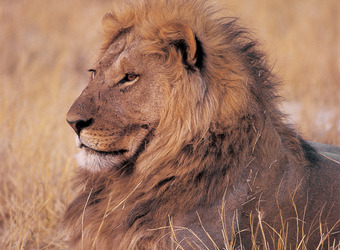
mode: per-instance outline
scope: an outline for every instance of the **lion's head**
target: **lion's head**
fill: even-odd
[[[88,85],[78,99],[74,102],[67,115],[67,120],[77,134],[77,144],[82,149],[77,158],[80,166],[93,170],[117,167],[136,160],[152,139],[157,141],[153,149],[166,145],[170,152],[164,152],[164,154],[176,154],[180,148],[188,143],[194,144],[203,138],[212,125],[216,127],[235,121],[235,116],[248,115],[247,99],[252,80],[248,78],[246,73],[249,69],[233,53],[237,48],[225,43],[226,32],[233,33],[234,22],[229,22],[230,27],[217,32],[216,15],[212,13],[200,18],[205,19],[205,27],[200,24],[199,18],[191,20],[179,20],[178,16],[188,16],[189,11],[193,17],[195,10],[175,7],[169,3],[166,7],[172,9],[172,13],[163,16],[156,12],[165,7],[160,2],[158,7],[149,8],[135,3],[134,11],[123,15],[109,13],[103,18],[104,46],[91,72],[91,78]],[[232,39],[242,39],[234,34],[230,34],[236,36]],[[144,7],[150,12],[141,11]],[[220,34],[213,36],[209,33]],[[206,21],[211,18],[211,23]]]

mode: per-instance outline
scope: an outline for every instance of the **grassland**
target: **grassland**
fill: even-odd
[[[86,72],[95,56],[100,42],[100,25],[102,15],[111,8],[110,1],[76,0],[72,1],[16,0],[2,0],[0,7],[0,178],[0,249],[42,249],[64,248],[63,243],[60,239],[60,220],[66,205],[72,198],[72,188],[70,182],[75,165],[73,156],[76,151],[72,131],[65,122],[65,115],[69,107],[85,85],[88,77]],[[281,92],[286,100],[283,106],[292,116],[291,120],[298,123],[297,127],[307,139],[333,144],[340,145],[340,32],[340,2],[336,0],[319,1],[313,0],[289,1],[277,0],[265,0],[243,1],[230,0],[230,16],[241,16],[241,22],[252,29],[265,49],[270,54],[269,59],[283,81]]]

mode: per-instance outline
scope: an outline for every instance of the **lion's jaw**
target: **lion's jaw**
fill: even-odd
[[[82,150],[77,154],[76,155],[76,159],[79,167],[95,172],[100,170],[107,169],[111,166],[117,166],[121,164],[124,160],[125,157],[122,155],[116,155],[118,156],[108,154],[104,154],[94,151],[89,152],[89,151],[85,149],[86,150]]]
[[[126,136],[126,140],[123,140],[121,148],[109,148],[101,147],[100,141],[93,142],[93,137],[91,143],[83,139],[81,135],[80,136],[76,135],[76,146],[82,150],[76,154],[76,159],[79,166],[80,167],[94,172],[104,170],[106,169],[119,168],[123,167],[123,164],[133,160],[143,149],[145,147],[147,139],[150,133],[149,130],[141,129],[136,135],[132,136]],[[118,142],[115,146],[121,145]]]

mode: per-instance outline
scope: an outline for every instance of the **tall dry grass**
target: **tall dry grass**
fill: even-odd
[[[76,150],[74,146],[73,133],[65,121],[65,115],[69,107],[84,86],[88,77],[86,71],[95,55],[100,41],[100,24],[102,15],[111,8],[110,1],[75,0],[71,1],[17,0],[2,0],[0,6],[0,178],[0,249],[17,249],[64,248],[63,243],[60,239],[60,220],[66,205],[72,198],[72,190],[70,180],[75,163],[72,157]],[[340,75],[340,26],[340,2],[336,0],[319,1],[313,0],[268,0],[240,1],[230,0],[231,15],[241,17],[246,25],[254,29],[257,36],[271,56],[269,58],[275,65],[275,69],[284,80],[282,92],[288,103],[283,107],[288,107],[303,134],[309,139],[340,145],[339,79]]]

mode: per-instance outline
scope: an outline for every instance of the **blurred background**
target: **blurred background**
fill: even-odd
[[[34,0],[1,0],[0,9],[0,178],[0,249],[51,249],[64,247],[60,237],[60,223],[63,211],[72,197],[71,179],[75,164],[73,157],[76,151],[72,129],[64,122],[67,110],[84,87],[89,77],[87,70],[96,57],[101,41],[101,20],[103,15],[112,8],[112,1],[107,0],[93,1],[88,0],[58,1]],[[279,76],[283,83],[279,92],[284,98],[283,109],[291,115],[289,119],[306,139],[340,146],[340,0],[302,0],[298,1],[288,0],[229,0],[230,16],[239,17],[242,25],[248,27],[267,53],[274,72]]]

